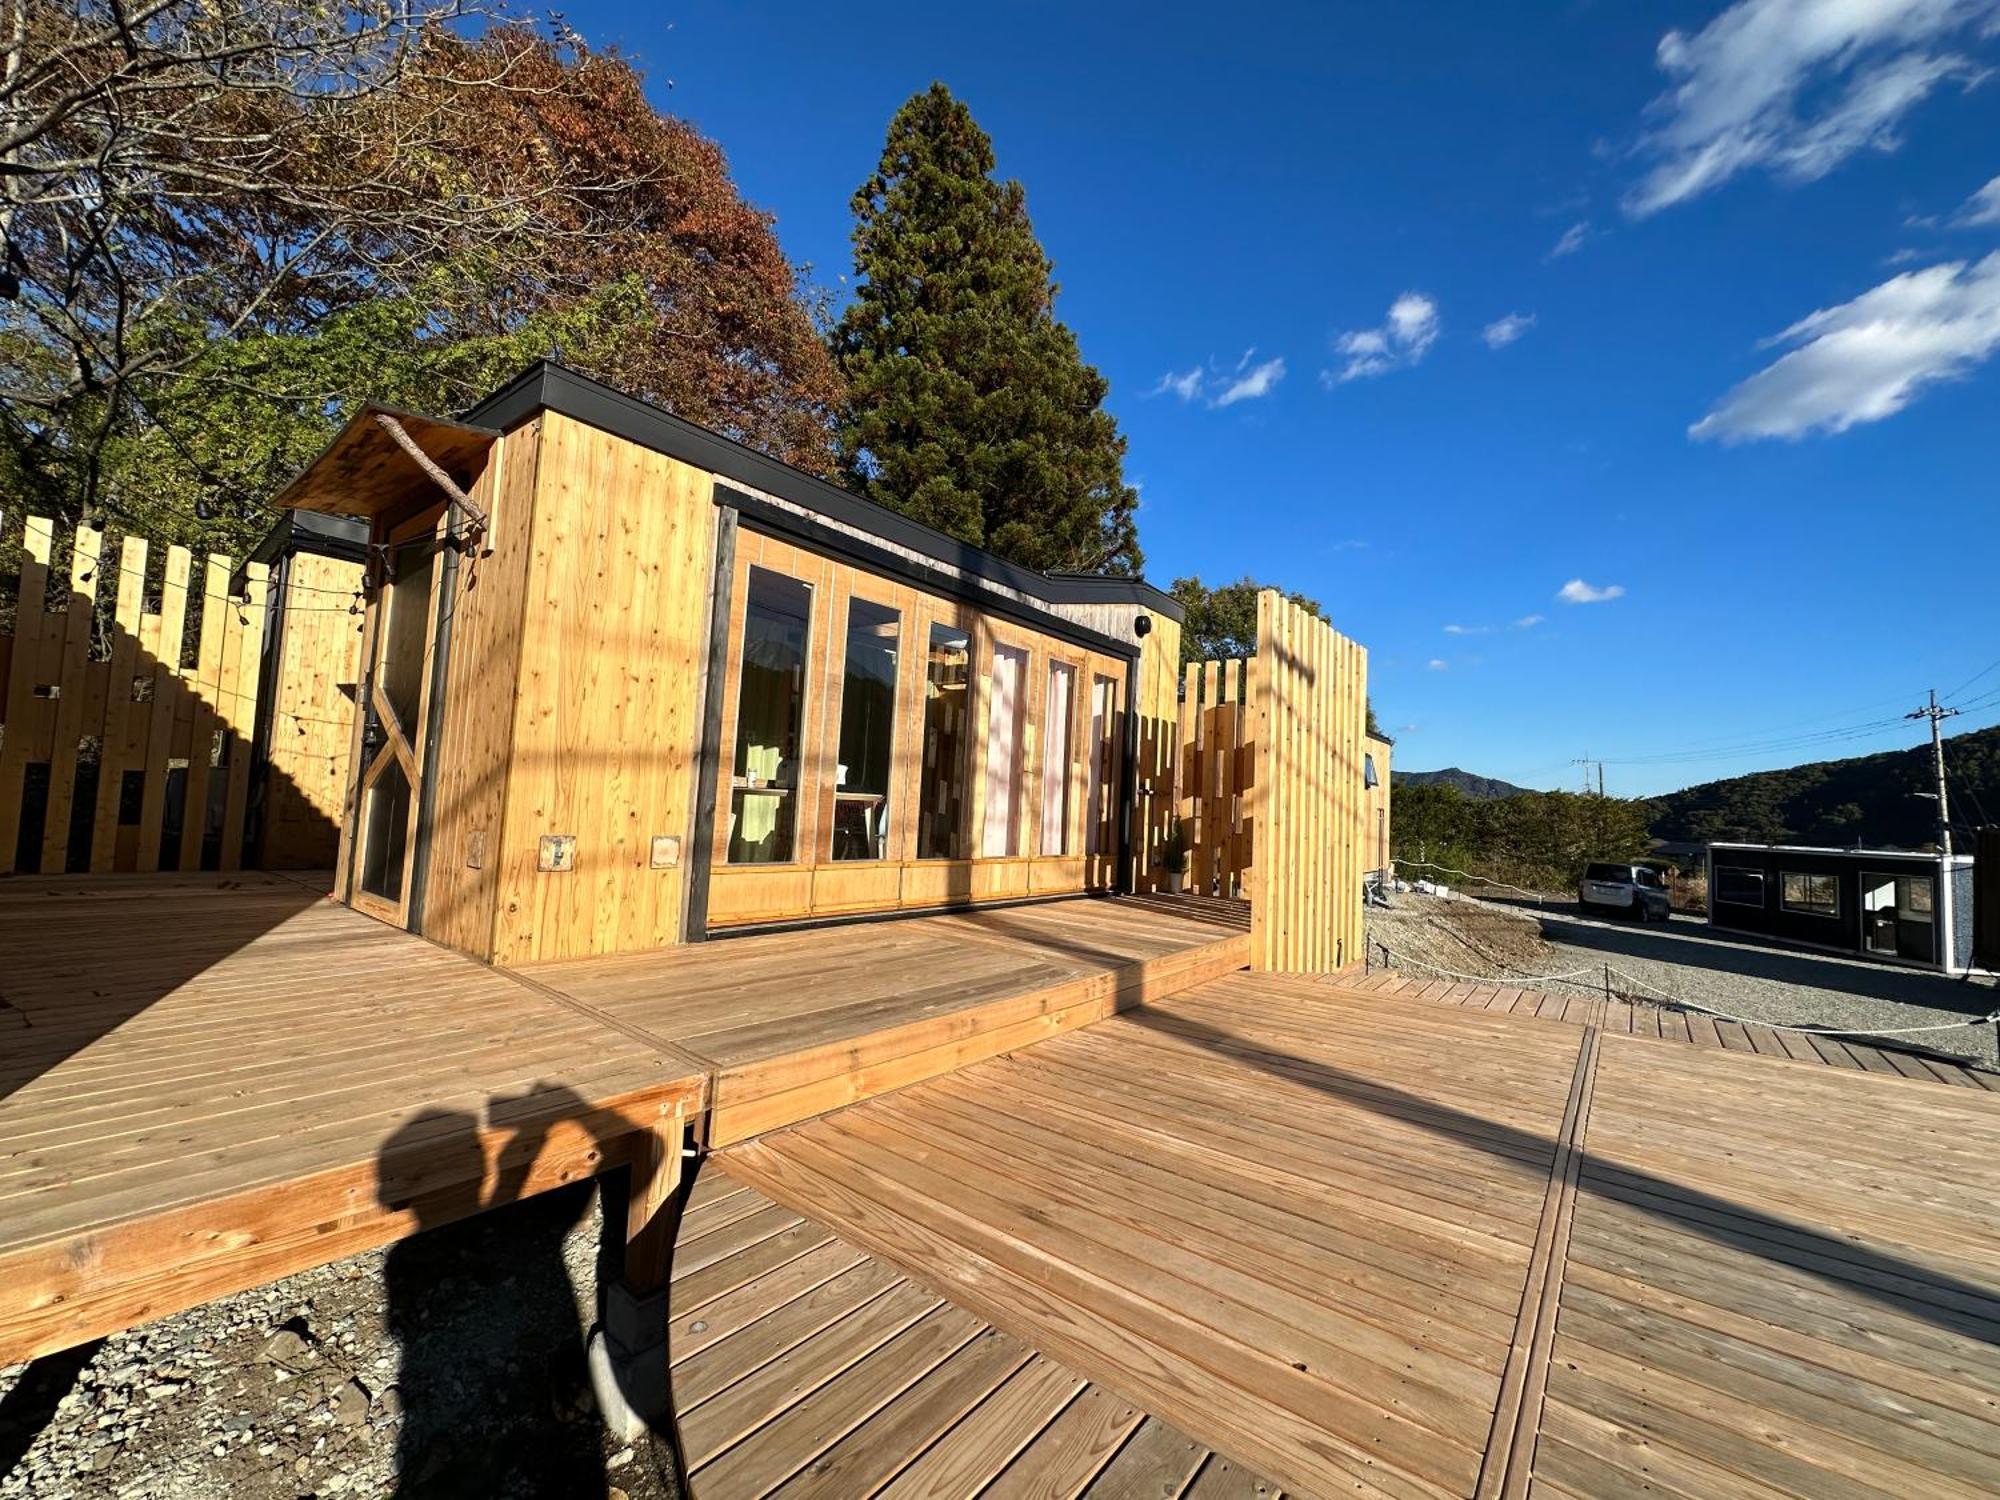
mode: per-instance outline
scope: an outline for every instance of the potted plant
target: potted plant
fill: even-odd
[[[1160,849],[1159,861],[1165,880],[1166,889],[1171,893],[1181,893],[1188,862],[1189,850],[1182,821],[1176,819],[1169,827]]]

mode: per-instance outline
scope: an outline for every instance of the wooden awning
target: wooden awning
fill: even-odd
[[[486,455],[500,433],[495,430],[403,411],[371,403],[360,410],[320,455],[273,500],[276,506],[368,518],[413,500],[443,498],[436,484],[378,421],[378,415],[390,415],[424,452],[460,486],[468,490],[484,466]]]

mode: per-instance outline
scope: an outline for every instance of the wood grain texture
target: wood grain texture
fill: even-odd
[[[1150,1493],[1252,1493],[1264,1474],[1296,1494],[1473,1495],[1534,1495],[1975,1496],[2000,1484],[2000,1269],[1992,1250],[2000,1107],[1986,1090],[1575,1028],[1499,1002],[1474,1008],[1300,978],[1245,972],[926,1084],[727,1149],[717,1159],[730,1175],[946,1294],[952,1302],[1227,1457],[1221,1464],[1163,1438],[1127,1438],[1107,1476],[1144,1460]]]
[[[1251,693],[1256,768],[1249,797],[1255,847],[1250,879],[1253,968],[1278,972],[1330,972],[1362,960],[1362,830],[1367,808],[1362,765],[1367,689],[1366,650],[1271,589],[1258,595],[1258,647]]]
[[[1229,1493],[1275,1495],[1274,1486],[962,1308],[891,1263],[823,1229],[815,1247],[778,1259],[765,1250],[784,1235],[770,1200],[711,1163],[697,1185],[736,1203],[745,1224],[769,1216],[773,1227],[743,1238],[718,1259],[707,1253],[716,1233],[691,1216],[683,1225],[675,1266],[701,1264],[672,1283],[669,1337],[674,1402],[694,1500],[765,1496],[896,1497],[900,1500],[967,1500],[971,1497],[1094,1495],[1136,1500],[1180,1493],[1158,1477],[1176,1468],[1183,1482],[1201,1471],[1249,1485]]]
[[[300,552],[284,564],[282,597],[273,603],[279,647],[271,681],[267,686],[270,729],[264,758],[268,770],[258,862],[265,869],[331,869],[335,863],[349,775],[349,756],[360,683],[362,632],[361,594],[362,564],[352,560]]]
[[[296,881],[271,875],[18,879],[0,890],[0,1038],[0,1364],[56,1349],[378,1245],[420,1227],[621,1164],[634,1137],[657,1136],[702,1103],[705,1074],[691,1060],[594,1022],[480,965],[332,903]]]
[[[710,1143],[738,1140],[1028,1044],[1243,967],[1248,939],[1232,925],[1203,918],[1200,902],[1158,905],[1125,900],[1075,899],[822,930],[761,934],[663,952],[533,965],[522,974],[699,1058],[713,1071]]]
[[[24,556],[13,603],[15,635],[0,638],[0,873],[157,871],[161,867],[170,783],[177,762],[185,765],[179,849],[170,862],[181,870],[236,869],[241,861],[269,570],[262,564],[246,565],[240,593],[232,587],[232,560],[217,554],[204,562],[197,660],[183,668],[181,657],[188,619],[190,560],[184,548],[168,548],[158,583],[158,611],[147,608],[153,584],[146,539],[126,535],[113,550],[102,531],[84,526],[70,534],[62,609],[47,609],[56,528],[47,518],[23,518]],[[42,769],[38,838],[22,840],[31,766]],[[108,638],[94,642],[93,614],[100,599],[111,599]]]

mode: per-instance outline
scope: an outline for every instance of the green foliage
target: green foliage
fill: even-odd
[[[1033,231],[1019,182],[996,180],[991,140],[941,83],[908,100],[893,118],[878,169],[854,195],[855,296],[831,332],[831,347],[850,394],[836,429],[840,465],[851,488],[930,525],[1035,569],[1131,573],[1142,564],[1135,523],[1137,495],[1121,476],[1125,444],[1103,404],[1108,382],[1081,358],[1074,334],[1055,317],[1050,263]]]
[[[1169,874],[1183,874],[1187,868],[1190,851],[1184,826],[1181,820],[1176,819],[1172,822],[1161,844],[1159,856],[1162,869]]]
[[[1213,587],[1204,585],[1197,574],[1174,579],[1170,593],[1186,610],[1181,639],[1181,664],[1197,662],[1254,656],[1257,645],[1257,594],[1266,586],[1246,575],[1235,582]],[[1319,602],[1299,592],[1281,591],[1289,602],[1316,617],[1326,618]],[[1374,737],[1382,736],[1371,700],[1367,704],[1366,732]]]
[[[1706,783],[1654,799],[1653,832],[1668,840],[1781,842],[1923,848],[1935,842],[1937,816],[1930,749],[1927,744],[1906,749],[1757,773]],[[1987,822],[1986,809],[2000,810],[2000,726],[1950,737],[1944,747],[1954,822],[1961,830]]]
[[[1472,798],[1449,783],[1412,784],[1393,779],[1391,820],[1395,858],[1400,861],[1426,860],[1531,889],[1561,891],[1573,888],[1585,865],[1594,860],[1628,861],[1643,858],[1650,847],[1649,802],[1560,792],[1531,792],[1505,798]]]
[[[272,514],[262,501],[316,456],[334,431],[364,399],[413,410],[451,413],[462,409],[556,346],[570,357],[599,363],[642,328],[643,292],[628,278],[571,305],[530,315],[506,331],[482,336],[437,337],[432,316],[435,300],[423,294],[368,303],[328,316],[307,334],[254,334],[213,344],[160,405],[161,419],[120,434],[106,445],[104,509],[127,527],[161,543],[176,542],[240,555],[268,530]]]

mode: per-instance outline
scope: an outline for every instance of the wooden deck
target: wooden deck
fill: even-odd
[[[51,1351],[375,1246],[427,1226],[623,1164],[688,1121],[726,1139],[822,1111],[1076,1025],[1244,962],[1240,912],[1191,904],[1083,901],[812,932],[747,937],[627,960],[546,966],[525,977],[486,967],[328,901],[308,880],[249,874],[15,880],[0,888],[0,1365]]]
[[[726,939],[659,953],[534,965],[517,971],[525,979],[559,992],[598,1015],[679,1049],[711,1070],[710,1145],[731,1143],[1097,1021],[1119,1010],[1240,968],[1248,961],[1247,921],[1236,903],[1081,898],[1034,905]]]
[[[773,1494],[843,1500],[860,1495],[947,1500],[973,1495],[1089,1497],[1093,1500],[1159,1500],[1164,1495],[1269,1496],[1276,1486],[945,1298],[930,1286],[711,1166],[696,1181],[678,1240],[672,1289],[672,1382],[683,1453],[696,1499]]]
[[[1471,1009],[1535,1016],[1594,1026],[1608,1032],[1799,1061],[1843,1069],[1874,1072],[2000,1092],[2000,1072],[1928,1049],[1881,1042],[1873,1046],[1860,1036],[1825,1034],[1715,1018],[1677,1005],[1594,994],[1583,990],[1545,991],[1495,983],[1475,983],[1407,976],[1389,969],[1365,976],[1330,977],[1326,982],[1342,989],[1431,1001]]]
[[[295,880],[246,875],[14,881],[0,892],[0,1364],[52,1350],[381,1244],[418,1228],[620,1164],[636,1135],[701,1106],[705,1073],[686,1058],[559,1007],[488,969],[334,904]]]
[[[1984,1091],[1639,1039],[1525,1015],[1443,1007],[1300,980],[1238,974],[1030,1049],[722,1151],[719,1166],[790,1211],[737,1221],[775,1260],[829,1235],[896,1268],[965,1316],[1145,1412],[1290,1493],[1416,1496],[1969,1496],[2000,1490],[2000,1104]],[[708,1460],[756,1477],[728,1494],[807,1482],[825,1429],[774,1411]],[[949,1466],[960,1439],[949,1425],[919,1444],[877,1444],[872,1462]]]

